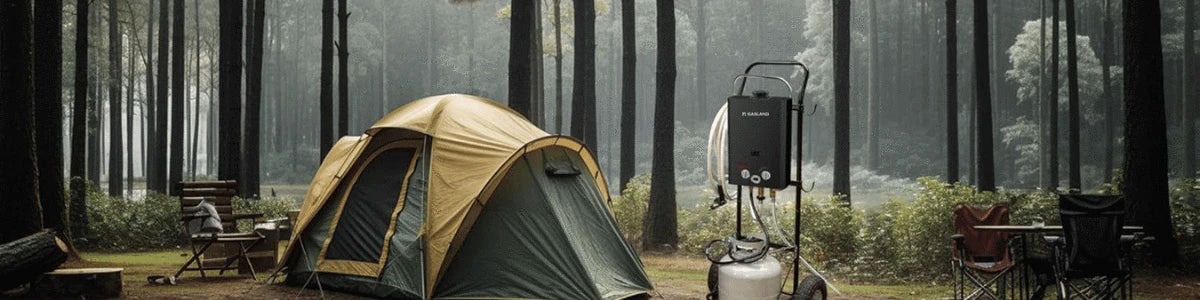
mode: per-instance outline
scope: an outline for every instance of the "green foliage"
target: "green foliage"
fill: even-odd
[[[1182,179],[1171,188],[1171,213],[1173,222],[1178,240],[1180,256],[1183,261],[1184,270],[1195,270],[1200,269],[1200,178]]]
[[[75,245],[81,248],[123,251],[173,247],[185,245],[187,241],[180,218],[180,203],[177,197],[151,192],[139,199],[125,199],[121,197],[109,197],[99,190],[93,189],[89,191],[87,200],[89,227],[87,233],[81,237],[77,235]],[[234,197],[233,202],[236,212],[260,212],[265,214],[263,220],[282,217],[289,210],[297,206],[296,200],[288,198],[272,198],[249,200]],[[252,219],[239,222],[238,228],[244,230],[251,228]]]
[[[642,174],[631,179],[624,190],[619,197],[613,197],[612,202],[611,209],[618,226],[627,241],[639,249],[642,235],[642,223],[647,209],[650,189],[650,174]]]
[[[76,246],[82,248],[103,248],[109,250],[135,250],[178,246],[186,242],[180,222],[180,208],[178,199],[153,192],[137,200],[129,200],[119,197],[110,197],[97,190],[90,190],[87,197],[89,228],[85,236],[76,236]]]
[[[1010,204],[1012,224],[1028,224],[1039,218],[1049,224],[1058,224],[1057,195],[1049,192],[978,192],[974,187],[962,184],[949,184],[927,177],[918,179],[919,190],[913,199],[892,199],[877,207],[865,210],[842,206],[838,198],[804,197],[801,209],[801,237],[798,244],[806,259],[831,276],[854,280],[888,283],[928,280],[943,282],[949,278],[950,235],[954,234],[951,214],[954,207],[963,204],[983,207],[1001,203]],[[733,235],[736,206],[732,203],[713,210],[705,206],[681,207],[679,213],[680,254],[701,256],[707,242]],[[1200,179],[1188,179],[1176,183],[1172,189],[1172,214],[1184,267],[1194,269],[1200,266],[1200,205]],[[640,175],[630,182],[622,197],[614,199],[613,210],[618,223],[627,240],[636,245],[640,240],[641,226],[649,191],[649,175]],[[763,221],[768,227],[773,241],[780,241],[781,234],[791,238],[793,204],[785,201],[776,207],[768,200],[759,206]],[[745,200],[743,208],[743,234],[757,233],[759,229],[749,216],[749,200]],[[1101,188],[1101,193],[1115,192],[1119,181]],[[1033,249],[1045,248],[1034,241]],[[1120,178],[1119,170],[1114,177]]]

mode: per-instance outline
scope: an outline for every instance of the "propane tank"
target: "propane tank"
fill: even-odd
[[[781,292],[782,270],[780,262],[771,255],[765,255],[760,259],[752,262],[742,263],[732,263],[720,265],[718,269],[718,299],[725,300],[769,300],[778,299]],[[763,240],[750,242],[744,241],[735,242],[734,252],[722,258],[723,262],[732,260],[731,256],[738,257],[745,257],[751,255],[753,251],[759,251]]]

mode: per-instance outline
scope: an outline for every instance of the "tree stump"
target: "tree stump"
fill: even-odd
[[[0,291],[8,290],[33,281],[46,272],[53,270],[66,261],[68,250],[66,244],[49,231],[44,231],[4,244],[0,246]]]
[[[45,274],[42,280],[38,282],[34,288],[34,294],[40,297],[63,298],[115,298],[120,297],[122,289],[122,268],[82,268],[80,269],[59,269]]]

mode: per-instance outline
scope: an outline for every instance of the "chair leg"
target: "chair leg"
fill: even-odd
[[[194,244],[192,245],[193,253],[192,257],[186,262],[184,266],[180,268],[174,276],[174,277],[178,278],[194,261],[197,265],[203,279],[205,277],[204,268],[203,264],[199,257],[214,243],[209,240],[198,252],[195,248]]]
[[[246,265],[252,277],[252,279],[257,280],[256,273],[252,264],[248,256],[247,250],[255,246],[261,242],[261,239],[255,241],[251,243],[251,245],[247,247],[243,243],[239,242],[240,250],[240,256],[242,260]]]

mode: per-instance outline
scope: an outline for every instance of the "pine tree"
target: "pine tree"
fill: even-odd
[[[322,0],[322,22],[321,55],[320,86],[320,126],[319,147],[321,160],[325,157],[333,145],[333,101],[332,79],[333,63],[332,53],[333,33],[333,0]]]
[[[653,155],[650,199],[643,224],[643,250],[663,250],[664,244],[670,249],[678,245],[677,214],[674,159],[674,110],[676,69],[674,0],[656,0],[656,25],[657,39],[654,122],[653,137]]]
[[[977,88],[976,92],[977,102],[975,109],[977,124],[977,146],[978,156],[976,162],[978,170],[978,189],[982,191],[995,191],[995,182],[994,161],[992,137],[992,114],[989,58],[990,56],[988,45],[988,13],[986,0],[974,0],[974,34],[975,66],[976,76],[975,80]]]
[[[850,41],[850,0],[833,0],[833,43],[832,47],[834,59],[834,133],[835,137],[834,150],[834,167],[833,194],[842,197],[845,206],[849,206],[851,202],[851,195],[849,175],[849,157],[850,153],[849,138],[850,134],[849,121],[850,79],[849,71]]]
[[[35,144],[44,149],[62,149],[63,145],[62,52],[62,0],[42,0],[34,3],[34,45],[40,55],[34,59],[35,85],[34,89],[35,109]],[[69,230],[65,213],[67,204],[64,193],[63,155],[62,151],[43,151],[37,154],[39,196],[44,226],[56,230],[63,241],[70,243]]]
[[[508,93],[508,105],[522,115],[531,120],[540,119],[533,116],[533,91],[531,91],[533,70],[531,65],[532,61],[529,53],[534,50],[531,43],[534,25],[537,18],[534,12],[535,5],[533,1],[514,1],[511,6],[511,12],[510,49],[508,63],[509,68]]]
[[[0,47],[0,87],[0,104],[5,108],[0,110],[0,132],[6,140],[0,144],[0,177],[0,193],[4,209],[0,209],[0,245],[40,231],[42,227],[42,216],[39,203],[38,172],[34,131],[33,71],[32,22],[32,4],[27,0],[0,1]]]
[[[1125,110],[1124,129],[1124,178],[1121,193],[1127,196],[1128,216],[1132,216],[1127,223],[1144,226],[1148,235],[1155,238],[1150,243],[1150,251],[1156,265],[1167,266],[1179,260],[1178,247],[1173,228],[1169,202],[1167,153],[1166,120],[1163,84],[1163,63],[1161,33],[1161,11],[1158,1],[1124,0],[1123,12],[1124,82],[1124,106]]]
[[[108,7],[109,20],[108,24],[109,52],[109,119],[109,139],[108,192],[109,196],[118,197],[123,196],[123,160],[121,110],[122,72],[121,68],[122,40],[119,25],[119,14],[116,0],[108,0]]]
[[[242,95],[242,44],[243,24],[242,1],[236,0],[220,0],[219,5],[219,90],[219,130],[218,134],[219,144],[219,155],[218,178],[224,180],[240,179],[241,171],[241,140],[242,128],[240,122]]]
[[[637,103],[636,98],[636,60],[635,15],[634,0],[621,0],[622,59],[621,74],[622,78],[621,97],[620,170],[620,190],[624,191],[628,183],[633,177],[635,172],[636,118]]]

